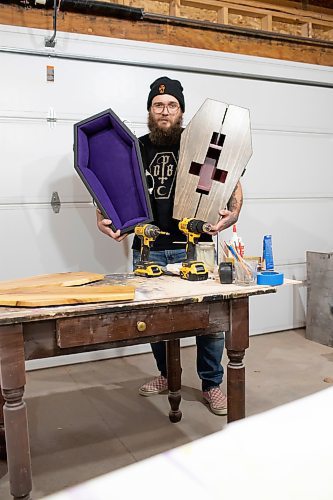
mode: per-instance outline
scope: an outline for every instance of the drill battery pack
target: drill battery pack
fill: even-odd
[[[164,273],[163,272],[162,268],[158,265],[154,263],[150,262],[146,263],[138,263],[134,271],[134,275],[141,276],[151,278],[160,276]]]
[[[203,281],[208,279],[208,272],[206,267],[203,262],[191,261],[187,262],[183,262],[180,271],[180,277],[189,281]]]

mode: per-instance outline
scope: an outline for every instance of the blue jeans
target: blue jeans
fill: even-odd
[[[213,387],[219,386],[222,381],[224,371],[221,362],[224,346],[224,332],[220,332],[215,334],[200,336],[196,337],[197,353],[197,373],[202,382],[202,390],[206,391]],[[185,250],[181,249],[176,250],[150,251],[150,260],[164,267],[168,264],[182,262],[186,257]],[[158,369],[164,377],[167,377],[166,346],[165,341],[150,344],[156,361]],[[136,264],[140,259],[140,252],[133,249],[133,268]]]

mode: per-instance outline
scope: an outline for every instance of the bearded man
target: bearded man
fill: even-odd
[[[182,129],[183,114],[185,110],[185,102],[181,82],[165,77],[160,77],[151,84],[147,102],[149,133],[139,138],[143,165],[152,177],[154,182],[151,197],[152,210],[155,224],[163,231],[168,232],[169,236],[161,236],[154,241],[150,253],[150,260],[164,267],[168,264],[182,262],[186,257],[185,246],[186,236],[178,229],[178,221],[172,218],[175,189],[176,175]],[[197,369],[198,375],[201,380],[204,402],[208,404],[211,411],[217,415],[227,415],[227,399],[220,388],[224,372],[221,362],[224,346],[224,331],[217,334],[196,337],[197,351]],[[139,393],[144,396],[151,396],[168,391],[166,351],[165,342],[158,342],[151,345],[152,349],[160,375],[140,387]],[[229,227],[237,221],[242,204],[242,191],[240,183],[238,183],[228,203],[228,210],[220,211],[220,220],[212,229],[211,234],[205,234],[201,235],[200,241],[211,241],[211,235]],[[97,210],[97,225],[100,230],[117,241],[121,241],[126,235],[120,236],[120,231],[114,232],[109,227],[111,221],[103,218],[102,214]],[[140,240],[136,235],[133,241],[133,267],[140,259]]]

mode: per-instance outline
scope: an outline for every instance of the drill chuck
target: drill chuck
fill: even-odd
[[[187,229],[190,233],[194,233],[198,234],[207,233],[211,230],[211,224],[208,223],[201,220],[195,219],[190,219],[187,225]]]
[[[140,224],[135,227],[135,234],[140,237],[144,237],[149,239],[150,240],[155,240],[158,236],[162,234],[164,235],[169,234],[160,230],[156,225],[148,224]]]
[[[156,239],[161,233],[161,231],[157,226],[153,225],[148,225],[145,227],[144,234],[146,237]]]

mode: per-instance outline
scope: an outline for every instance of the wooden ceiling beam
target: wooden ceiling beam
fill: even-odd
[[[132,21],[121,19],[100,17],[60,12],[58,16],[57,27],[58,31],[95,35],[189,47],[264,57],[324,65],[333,66],[333,43],[289,36],[281,36],[277,34],[220,25],[212,23],[204,23],[175,19],[169,19],[164,16],[153,16],[142,21]],[[53,30],[52,10],[25,9],[11,5],[0,5],[0,24],[37,28]]]

